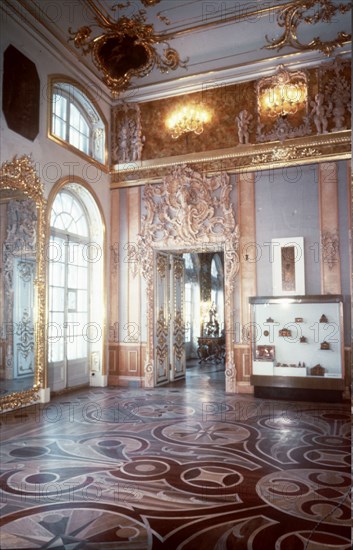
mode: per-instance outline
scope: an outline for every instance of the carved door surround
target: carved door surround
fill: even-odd
[[[156,267],[154,265],[157,251],[182,253],[187,252],[224,252],[225,270],[225,319],[226,345],[225,390],[229,393],[237,393],[236,369],[234,362],[234,344],[233,340],[234,314],[233,300],[234,296],[234,282],[239,269],[239,229],[236,223],[231,200],[232,187],[228,175],[224,173],[208,176],[197,172],[186,165],[179,165],[158,184],[147,184],[144,189],[144,201],[146,213],[142,220],[142,228],[139,240],[142,271],[146,282],[147,304],[147,335],[145,373],[145,387],[155,387],[155,381],[154,319],[155,301],[154,276]]]

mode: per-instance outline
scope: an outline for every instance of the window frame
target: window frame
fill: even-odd
[[[74,80],[61,75],[56,75],[48,77],[48,89],[49,93],[48,98],[47,131],[47,137],[53,141],[93,164],[99,166],[104,172],[108,173],[108,125],[106,120],[97,103],[87,91],[84,87]],[[61,95],[67,98],[66,115],[69,115],[71,104],[75,106],[90,128],[89,143],[89,153],[86,153],[69,142],[70,124],[70,116],[65,122],[65,140],[54,132],[54,118],[55,117],[53,95],[59,91]],[[104,131],[103,160],[98,159],[94,156],[94,142],[93,133],[96,128],[100,128]],[[84,101],[92,109],[99,119],[99,125],[95,128],[89,117],[85,108]],[[70,85],[77,90],[77,94],[71,93],[64,88]],[[82,102],[78,99],[82,96]],[[59,88],[61,84],[63,88]]]

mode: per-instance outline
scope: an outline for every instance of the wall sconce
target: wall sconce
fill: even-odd
[[[192,132],[199,135],[204,131],[204,124],[210,121],[211,117],[209,112],[202,108],[197,106],[185,106],[172,113],[170,117],[166,121],[166,126],[171,133],[172,139],[177,139],[184,133]]]
[[[259,113],[264,117],[276,118],[288,115],[292,115],[306,107],[307,101],[307,80],[306,75],[303,71],[290,72],[285,69],[283,65],[280,65],[275,75],[261,79],[257,84],[257,96]]]

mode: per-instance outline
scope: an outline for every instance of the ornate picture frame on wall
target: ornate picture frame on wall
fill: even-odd
[[[271,243],[272,257],[272,283],[274,296],[289,295],[305,295],[305,273],[304,250],[304,237],[290,237],[285,238],[272,239]]]

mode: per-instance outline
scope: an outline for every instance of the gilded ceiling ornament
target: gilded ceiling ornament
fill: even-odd
[[[141,0],[142,4],[146,7],[153,6],[159,3],[161,1],[159,0]]]
[[[104,32],[92,38],[92,26],[81,26],[77,31],[73,31],[69,27],[69,32],[76,48],[81,49],[84,55],[91,54],[93,62],[103,75],[103,80],[110,89],[114,97],[118,96],[120,92],[128,88],[132,77],[142,78],[150,73],[155,66],[163,73],[182,67],[185,68],[189,59],[181,60],[177,51],[169,46],[162,34],[155,34],[153,25],[146,23],[146,11],[140,10],[129,17],[124,15],[115,20],[107,14],[102,13],[96,9],[95,19],[99,28]],[[165,48],[162,55],[158,53],[155,47],[156,44],[164,44]]]
[[[311,24],[312,25],[321,22],[329,24],[337,13],[344,14],[351,10],[351,3],[346,4],[342,3],[336,4],[329,0],[296,0],[285,5],[277,11],[277,22],[280,27],[284,28],[284,31],[280,37],[271,39],[266,34],[266,40],[270,44],[264,47],[271,50],[276,49],[278,51],[287,46],[303,51],[308,50],[317,50],[322,52],[329,57],[336,48],[351,40],[351,35],[342,31],[337,33],[336,39],[328,41],[323,41],[318,37],[314,37],[312,41],[306,44],[299,41],[297,34],[298,28],[301,23]],[[308,10],[315,10],[311,12]]]

